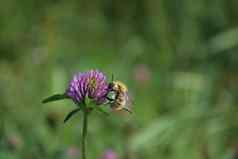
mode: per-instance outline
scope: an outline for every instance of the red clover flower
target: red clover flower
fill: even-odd
[[[83,111],[83,120],[82,137],[81,142],[82,140],[82,159],[86,159],[86,141],[88,121],[88,116],[89,114],[94,108],[104,113],[105,114],[104,109],[103,111],[99,105],[104,105],[108,104],[112,106],[115,102],[115,100],[119,106],[122,103],[118,103],[122,99],[126,98],[124,93],[119,93],[119,89],[118,91],[112,90],[111,86],[113,83],[113,81],[110,83],[107,82],[106,77],[103,73],[97,70],[91,70],[87,72],[82,72],[75,75],[74,75],[73,79],[69,82],[69,85],[64,94],[56,94],[47,98],[43,100],[43,103],[46,103],[64,99],[71,99],[78,107],[70,112],[69,112],[64,121],[65,122],[69,120],[73,115],[79,111]],[[106,158],[109,159],[116,159],[116,156],[110,151],[109,150],[106,154]],[[110,98],[108,97],[110,93],[113,93],[114,98]],[[117,82],[117,85],[119,85],[119,82]],[[121,84],[120,84],[120,86],[125,86]]]
[[[92,100],[98,105],[105,103],[106,99],[106,96],[108,92],[108,84],[106,80],[106,76],[101,72],[97,70],[92,70],[88,72],[80,73],[76,74],[71,81],[68,88],[66,92],[66,95],[72,99],[76,104],[79,104],[85,101],[87,97]]]

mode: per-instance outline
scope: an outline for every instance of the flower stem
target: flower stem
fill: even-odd
[[[84,109],[83,114],[83,123],[82,138],[82,154],[81,152],[82,156],[82,159],[86,159],[86,140],[87,132],[88,118],[88,113],[86,109]]]

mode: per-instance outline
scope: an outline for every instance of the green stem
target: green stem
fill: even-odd
[[[86,109],[84,109],[83,114],[83,123],[82,138],[82,154],[81,152],[82,156],[82,159],[86,159],[86,143],[87,129],[88,115],[88,113]]]

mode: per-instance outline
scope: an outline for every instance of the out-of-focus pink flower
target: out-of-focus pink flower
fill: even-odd
[[[116,152],[112,150],[108,150],[104,152],[102,159],[118,159],[118,156]]]
[[[66,152],[67,157],[71,159],[74,159],[79,157],[79,149],[77,148],[78,147],[72,146],[68,148]]]
[[[138,82],[139,85],[143,85],[144,86],[148,84],[148,83],[151,79],[151,72],[148,66],[144,64],[140,64],[136,66],[134,70],[134,78],[136,82]]]

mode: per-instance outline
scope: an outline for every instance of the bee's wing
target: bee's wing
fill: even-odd
[[[125,110],[129,112],[131,112],[132,106],[134,102],[133,103],[132,95],[127,92],[125,94],[126,101]]]
[[[134,100],[132,94],[127,92],[126,94],[127,106],[128,106],[132,107],[130,106],[134,105]]]

